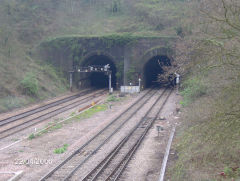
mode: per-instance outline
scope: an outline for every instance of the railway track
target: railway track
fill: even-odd
[[[97,134],[86,143],[77,150],[43,177],[39,180],[41,181],[50,180],[70,180],[71,178],[79,169],[81,167],[99,150],[128,122],[151,98],[154,95],[158,92],[158,90],[154,90],[152,89],[147,92],[140,98],[136,101],[116,118]],[[162,94],[166,91],[165,89]],[[82,154],[83,152],[87,154]]]
[[[48,109],[55,106],[69,101],[75,99],[84,95],[90,92],[88,91],[90,90],[85,90],[87,91],[84,91],[76,95],[70,96],[57,101],[55,101],[49,104],[41,106],[19,114],[13,116],[0,120],[0,126],[3,126],[10,123],[20,119],[22,119],[26,117],[30,116],[37,113]]]
[[[59,114],[67,111],[85,103],[89,101],[98,96],[102,95],[106,93],[106,90],[97,91],[97,92],[87,90],[77,95],[71,96],[55,102],[49,104],[32,110],[21,114],[18,116],[14,116],[9,118],[1,121],[2,125],[0,125],[0,140],[16,133],[35,125],[39,123],[55,116]],[[36,114],[40,114],[36,117],[32,117]],[[24,118],[30,118],[27,120],[21,120]],[[88,97],[80,98],[83,96],[87,96]],[[74,100],[77,99],[76,101]]]
[[[137,149],[143,140],[148,131],[151,127],[156,119],[157,119],[159,114],[170,96],[172,91],[168,92],[160,108],[152,119],[147,117],[150,115],[152,109],[157,103],[163,95],[160,95],[153,105],[151,107],[146,113],[144,116],[138,123],[130,132],[129,134],[124,137],[120,143],[92,170],[82,179],[78,179],[78,180],[87,181],[94,181],[98,180],[105,181],[114,181],[118,180]]]

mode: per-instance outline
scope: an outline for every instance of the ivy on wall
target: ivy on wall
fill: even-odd
[[[110,35],[101,37],[99,37],[99,40],[103,42],[104,45],[108,48],[110,48],[114,46],[123,46],[128,45],[128,44],[137,42],[137,41],[139,37],[133,36],[130,34],[124,34],[120,35],[116,34],[114,34]]]

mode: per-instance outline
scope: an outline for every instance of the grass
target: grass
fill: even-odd
[[[34,48],[44,40],[56,37],[64,37],[72,35],[84,37],[108,36],[114,34],[124,35],[129,34],[140,37],[145,36],[157,37],[162,36],[176,36],[175,28],[179,26],[177,20],[186,16],[184,13],[186,9],[185,2],[177,1],[156,1],[142,0],[129,2],[125,0],[120,2],[118,13],[111,13],[111,3],[107,0],[105,0],[101,3],[91,3],[88,1],[81,1],[73,0],[71,1],[74,5],[72,9],[70,1],[58,1],[57,4],[52,1],[46,1],[42,2],[34,1],[26,1],[22,2],[15,0],[10,1],[2,0],[0,3],[0,15],[1,19],[0,38],[0,113],[35,102],[39,100],[59,95],[67,90],[67,78],[62,72],[55,67],[34,56]],[[8,104],[9,100],[4,99],[8,96],[15,97],[14,104]]]
[[[41,135],[55,130],[60,129],[62,128],[63,124],[64,123],[60,123],[52,122],[48,124],[45,129],[42,130],[37,134],[34,136],[37,137],[41,136]]]
[[[26,105],[26,100],[22,97],[11,96],[7,96],[1,99],[0,100],[0,112],[4,112],[10,110],[18,108],[22,106]]]
[[[192,102],[196,99],[197,99],[202,96],[206,94],[207,88],[201,81],[201,79],[196,77],[191,77],[184,81],[183,85],[182,86],[182,91],[181,89],[180,93],[183,97],[183,99],[180,103],[181,105],[186,106]]]
[[[108,95],[107,102],[116,102],[120,101],[120,97],[119,99],[116,95],[110,95],[109,97]]]
[[[28,139],[31,140],[44,134],[55,130],[60,129],[64,126],[62,125],[65,124],[72,122],[74,120],[80,120],[92,117],[95,114],[99,112],[104,111],[107,109],[107,105],[105,104],[100,104],[102,105],[97,105],[78,115],[71,119],[66,120],[66,121],[59,123],[57,122],[60,120],[56,120],[47,124],[44,129],[43,129],[39,132],[36,134],[33,133],[29,135]],[[70,114],[71,118],[73,116],[77,114],[74,112]]]
[[[28,139],[31,140],[44,134],[58,129],[61,129],[63,125],[63,123],[59,123],[55,120],[54,122],[51,122],[46,125],[44,129],[43,129],[39,132],[37,134],[33,133],[29,135]]]
[[[38,84],[38,80],[36,79],[36,75],[34,73],[30,72],[27,72],[22,81],[20,82],[20,86],[23,91],[23,95],[24,94],[31,96],[37,96],[39,88]]]
[[[69,145],[68,144],[64,144],[63,147],[58,148],[54,150],[54,153],[57,154],[61,154],[67,151],[67,149]]]
[[[35,138],[36,137],[34,133],[33,133],[29,135],[28,139],[31,140]]]
[[[173,166],[168,170],[168,174],[172,180],[178,181],[187,180],[218,180],[225,181],[240,178],[239,172],[240,162],[239,152],[240,148],[239,136],[240,134],[240,106],[238,103],[240,100],[239,94],[240,90],[240,83],[233,83],[235,84],[230,84],[223,89],[220,94],[214,95],[210,94],[207,92],[204,97],[199,97],[195,99],[195,101],[190,104],[186,105],[182,119],[183,124],[178,133],[174,142],[173,150],[174,148],[178,155],[178,160],[176,160]],[[225,176],[220,176],[221,172],[225,174]],[[193,95],[190,92],[189,95]]]
[[[73,112],[69,115],[72,116],[76,115],[76,112]]]
[[[57,69],[57,68],[52,65],[48,63],[39,63],[39,64],[41,67],[42,72],[49,77],[49,79],[55,80],[54,82],[55,86],[57,86],[60,90],[65,91],[66,91],[67,86],[66,88],[66,86],[68,83],[66,78],[63,77],[65,76],[64,73],[62,71]]]
[[[0,75],[0,88],[1,86],[0,93],[0,112],[4,112],[8,111],[25,106],[50,97],[54,97],[61,94],[67,90],[67,82],[63,75],[61,71],[57,71],[57,69],[52,69],[55,67],[47,68],[49,64],[41,63],[43,64],[36,63],[32,59],[34,66],[27,69],[34,69],[34,73],[30,72],[26,73],[21,72],[21,65],[15,69],[14,66],[14,63],[10,69],[14,67],[14,70],[10,70],[10,72],[15,71],[24,75],[9,75],[5,78],[4,76]]]
[[[92,117],[93,115],[99,112],[107,110],[107,105],[105,104],[100,104],[102,105],[97,105],[80,114],[74,117],[73,119],[81,120],[84,119]]]

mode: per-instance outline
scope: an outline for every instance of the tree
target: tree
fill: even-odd
[[[120,0],[112,0],[111,9],[112,13],[116,13],[120,11],[120,8],[121,4]]]
[[[240,2],[237,0],[220,0],[221,3],[219,3],[219,0],[213,1],[203,1],[202,5],[203,9],[202,11],[203,15],[207,18],[208,22],[208,28],[207,35],[210,35],[207,40],[210,44],[214,46],[219,47],[219,51],[218,54],[221,61],[221,65],[225,65],[230,66],[235,69],[235,68],[240,69],[240,52],[239,54],[240,44]]]

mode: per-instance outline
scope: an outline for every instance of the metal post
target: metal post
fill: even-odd
[[[70,91],[72,91],[72,83],[73,75],[72,74],[74,73],[70,72]]]
[[[111,95],[111,72],[109,72],[109,92]]]
[[[180,75],[175,72],[176,78],[176,84],[177,90],[177,94],[179,94],[179,89],[180,79]]]
[[[139,93],[141,89],[141,79],[139,77]]]

